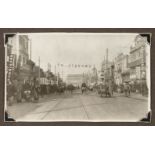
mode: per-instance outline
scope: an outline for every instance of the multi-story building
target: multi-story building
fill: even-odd
[[[122,77],[122,61],[124,56],[123,53],[119,53],[121,54],[117,54],[119,55],[115,58],[114,63],[115,73],[114,74],[115,84],[119,85],[122,84],[122,80],[123,82]]]
[[[12,40],[13,36],[12,34],[10,37],[6,38],[5,42],[6,41],[5,47],[6,53],[6,61],[7,59],[6,63],[7,63],[6,65],[7,79],[9,83],[11,77],[16,65],[16,61],[14,60],[16,60],[16,56],[13,52],[13,38]]]
[[[114,78],[114,63],[113,62],[104,60],[101,65],[101,69],[100,78],[102,82],[105,82],[109,80],[109,79],[113,80]]]
[[[7,50],[8,56],[12,54],[13,56],[14,54],[15,66],[13,67],[17,67],[17,65],[23,66],[23,65],[27,64],[27,62],[29,58],[29,39],[27,35],[15,35],[10,37],[9,36],[8,41],[6,45],[7,45],[7,49],[9,50],[8,52]],[[10,47],[10,50],[9,49]]]
[[[17,35],[19,34],[8,37],[8,40],[6,44],[7,58],[7,64],[8,68],[11,66],[12,70],[10,71],[9,72],[9,68],[8,71],[7,70],[8,79],[9,79],[11,74],[9,73],[12,72],[14,75],[18,73],[18,75],[15,75],[19,78],[17,79],[23,80],[21,81],[28,79],[31,75],[32,77],[32,66],[35,64],[31,61],[30,63],[29,56],[30,49],[29,46],[29,39],[27,35]]]
[[[23,65],[27,64],[27,62],[29,58],[29,40],[27,35],[19,35],[19,59],[17,60],[20,60],[21,66],[25,66]]]
[[[96,67],[94,66],[92,69],[91,78],[90,82],[93,83],[97,83],[98,81],[98,75]]]
[[[135,38],[135,42],[134,46],[131,47],[130,52],[129,66],[130,68],[130,79],[136,86],[136,90],[143,93],[146,93],[148,89],[149,83],[147,82],[151,80],[146,80],[150,77],[148,77],[149,73],[149,58],[150,46],[147,41],[147,38],[143,37],[139,35],[138,34]]]
[[[146,79],[146,50],[147,42],[146,38],[142,37],[139,35],[137,35],[135,39],[135,44],[134,46],[130,48],[130,56],[129,60],[130,74],[130,80],[135,81],[139,83],[140,83],[141,79]]]
[[[130,70],[128,66],[129,55],[124,55],[122,58],[122,72],[121,73],[122,77],[122,81],[123,83],[129,81],[130,81]]]
[[[114,74],[115,79],[115,83],[118,85],[123,84],[125,82],[130,80],[130,74],[128,66],[128,62],[129,56],[125,54],[121,53],[115,58],[114,67],[115,65],[115,76]]]

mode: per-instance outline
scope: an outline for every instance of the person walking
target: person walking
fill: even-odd
[[[112,80],[109,80],[109,96],[111,97],[113,94],[113,89]]]
[[[126,97],[129,97],[130,95],[130,86],[128,82],[125,82],[124,85],[124,92]]]
[[[82,95],[86,90],[87,86],[86,83],[82,83],[81,87]]]
[[[105,94],[106,97],[109,97],[109,83],[107,81],[104,86]]]
[[[38,81],[34,78],[32,90],[33,94],[34,101],[38,102],[39,98],[40,89],[39,82],[40,81]]]

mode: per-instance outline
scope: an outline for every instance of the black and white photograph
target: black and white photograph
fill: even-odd
[[[109,0],[40,0],[36,1],[30,0],[23,1],[19,0],[12,1],[8,0],[2,0],[0,3],[1,7],[0,12],[0,147],[2,155],[40,155],[44,154],[61,155],[145,155],[154,155],[155,125],[155,36],[155,8],[154,1],[118,0],[119,1]]]
[[[6,116],[17,122],[57,122],[62,121],[66,122],[70,121],[79,122],[139,122],[143,121],[150,122],[151,109],[150,92],[150,62],[151,34],[147,33],[139,34],[141,33],[81,33],[54,32],[50,33],[4,33],[5,43],[5,104],[4,109]]]

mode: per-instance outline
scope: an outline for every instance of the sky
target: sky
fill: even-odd
[[[40,63],[41,67],[45,70],[47,70],[47,63],[51,63],[51,69],[54,73],[55,69],[55,65],[57,66],[56,70],[62,72],[62,76],[65,73],[69,74],[74,73],[80,73],[84,72],[83,70],[79,69],[64,67],[62,69],[57,65],[58,63],[66,65],[71,64],[89,64],[93,66],[95,65],[99,70],[101,64],[104,59],[104,56],[106,55],[106,51],[107,47],[109,52],[109,60],[113,60],[119,53],[129,54],[130,46],[134,44],[134,37],[139,34],[135,33],[39,33],[41,34],[36,33],[32,33],[28,35],[31,40],[32,44],[32,60],[37,64],[38,64],[38,60],[40,56]]]

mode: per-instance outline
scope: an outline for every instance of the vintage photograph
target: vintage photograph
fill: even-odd
[[[150,122],[151,107],[150,94],[150,81],[150,64],[151,34],[127,33],[86,33],[74,32],[70,33],[64,32],[53,32],[51,33],[26,33],[4,34],[5,42],[5,110],[5,117],[17,122],[55,122],[59,121],[92,122],[141,122],[143,121]]]

